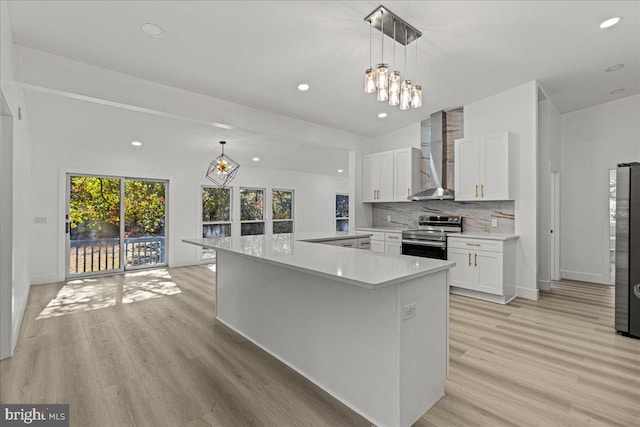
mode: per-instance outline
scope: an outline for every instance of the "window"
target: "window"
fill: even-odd
[[[232,227],[231,218],[231,188],[206,187],[202,187],[202,235],[204,238],[213,237],[224,237],[231,236]],[[215,250],[202,249],[202,258],[206,259],[215,257]]]
[[[349,195],[345,194],[336,194],[336,232],[349,232]]]
[[[240,203],[241,235],[260,235],[265,233],[264,212],[264,189],[246,188],[240,188]]]
[[[288,233],[293,233],[293,205],[294,201],[293,190],[274,190],[272,192],[272,200],[273,222],[272,226],[273,234]]]

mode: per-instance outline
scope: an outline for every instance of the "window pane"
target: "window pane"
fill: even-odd
[[[341,232],[348,232],[349,230],[349,226],[348,219],[337,219],[336,222],[336,231]]]
[[[210,224],[206,225],[203,225],[203,238],[224,237],[231,236],[231,224]]]
[[[336,218],[349,218],[349,195],[336,195]]]
[[[292,211],[293,205],[293,192],[291,191],[274,190],[272,193],[273,203],[273,220],[284,219],[293,219]]]
[[[273,222],[273,234],[286,233],[292,233],[293,231],[293,221],[279,221],[277,222]]]
[[[241,210],[241,221],[254,220],[263,220],[263,202],[264,190],[258,189],[250,189],[244,188],[240,190],[241,204],[240,202]],[[258,235],[263,233],[254,233]]]
[[[205,222],[224,221],[230,221],[230,211],[231,205],[230,200],[231,198],[230,189],[226,188],[213,188],[208,187],[203,188],[202,197],[202,211],[203,215],[201,219]]]
[[[263,221],[258,223],[245,223],[241,224],[241,235],[260,235],[264,234],[264,225]]]

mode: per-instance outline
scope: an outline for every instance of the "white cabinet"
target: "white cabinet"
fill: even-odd
[[[505,131],[497,133],[473,137],[457,139],[455,143],[455,200],[460,201],[489,200],[515,200],[515,146],[513,135],[509,132]]]
[[[506,303],[515,297],[515,239],[505,240],[493,240],[458,237],[448,237],[448,260],[456,262],[456,266],[451,269],[451,291],[453,292],[501,303]]]
[[[420,190],[420,165],[421,151],[415,148],[406,148],[396,150],[365,155],[363,161],[363,202],[378,202],[407,201],[407,197]]]
[[[363,166],[363,202],[388,202],[393,201],[393,173],[394,155],[393,151],[369,154],[364,157]]]
[[[364,232],[371,233],[370,247],[373,252],[400,254],[402,245],[401,243],[402,237],[401,232],[394,232],[374,231],[359,229],[355,229],[356,232]]]

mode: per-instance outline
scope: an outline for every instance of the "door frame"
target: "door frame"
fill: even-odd
[[[551,171],[550,176],[550,230],[554,230],[550,240],[550,277],[551,281],[557,281],[561,279],[560,256],[560,193],[561,189],[560,182],[560,172],[556,171]]]
[[[0,166],[0,195],[0,237],[0,360],[13,356],[14,331],[13,312],[13,265],[12,261],[13,253],[13,205],[12,201],[13,193],[13,117],[7,102],[2,91],[0,89],[0,119],[2,123],[0,127],[0,162],[3,162]]]
[[[116,178],[125,178],[145,180],[161,180],[167,182],[165,198],[166,199],[165,218],[165,267],[172,267],[173,263],[173,259],[172,255],[175,248],[173,230],[171,223],[174,213],[174,203],[170,202],[171,198],[171,194],[175,194],[175,177],[170,175],[156,174],[149,174],[148,172],[126,171],[114,169],[112,170],[107,170],[100,168],[91,169],[70,167],[60,167],[58,177],[58,222],[58,237],[57,276],[55,281],[67,281],[67,251],[65,227],[65,217],[67,210],[67,175],[81,175]],[[112,270],[103,274],[118,274],[123,272]],[[72,279],[81,278],[79,274]],[[121,230],[125,225],[121,224]],[[97,274],[90,274],[91,277]],[[123,203],[124,199],[120,201]]]

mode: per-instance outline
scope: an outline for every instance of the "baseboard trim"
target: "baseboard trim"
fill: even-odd
[[[10,357],[12,357],[19,338],[20,328],[21,330],[21,325],[30,295],[30,290],[31,286],[30,284],[27,291],[27,295],[19,309],[19,313],[17,321],[15,325],[13,325],[12,335],[11,340],[12,338],[10,353]]]
[[[603,279],[601,274],[588,273],[580,272],[573,271],[561,270],[561,279],[575,280],[577,281],[597,283],[608,283],[608,277]]]
[[[54,283],[60,282],[59,278],[57,274],[51,274],[47,275],[37,276],[32,276],[31,279],[31,285],[38,285]]]
[[[517,287],[516,290],[516,296],[518,297],[536,301],[539,299],[539,290],[537,289],[532,289]]]
[[[538,289],[547,291],[551,289],[551,281],[549,280],[538,280]]]

